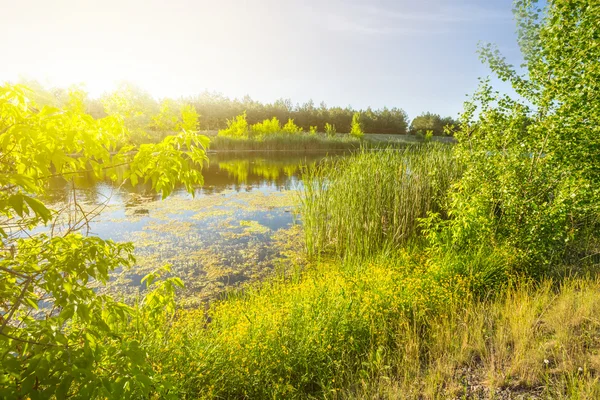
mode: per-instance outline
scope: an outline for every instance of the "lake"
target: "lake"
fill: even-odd
[[[302,251],[304,242],[299,218],[297,214],[302,167],[324,161],[326,154],[300,154],[283,152],[279,153],[211,154],[209,165],[203,169],[204,184],[192,195],[179,187],[169,198],[162,200],[160,195],[151,192],[149,185],[118,185],[111,182],[94,180],[89,176],[78,176],[74,181],[77,204],[98,215],[89,223],[89,234],[117,241],[130,241],[134,243],[137,262],[133,269],[116,271],[107,288],[98,288],[130,299],[142,290],[141,280],[144,275],[165,264],[171,264],[175,275],[183,279],[186,285],[182,303],[188,306],[194,306],[231,288],[247,282],[260,280],[278,267],[287,268]],[[56,210],[73,205],[73,185],[57,178],[52,182],[46,198]]]

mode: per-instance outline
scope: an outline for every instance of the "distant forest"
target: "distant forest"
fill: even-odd
[[[412,124],[405,110],[396,107],[390,108],[357,110],[350,107],[329,107],[322,101],[318,106],[311,100],[303,104],[294,103],[289,99],[281,99],[265,104],[254,100],[249,96],[239,99],[231,99],[221,94],[207,91],[195,96],[172,99],[165,98],[158,101],[147,92],[129,83],[123,83],[113,92],[107,93],[96,99],[86,98],[87,112],[97,118],[116,112],[129,115],[136,118],[138,127],[151,130],[160,130],[160,127],[153,123],[158,115],[165,112],[167,108],[175,111],[184,106],[192,106],[199,115],[199,129],[209,131],[227,128],[227,121],[246,112],[248,124],[254,124],[275,117],[282,122],[291,119],[306,132],[312,126],[316,126],[318,131],[323,132],[326,123],[334,125],[337,132],[346,133],[350,131],[353,114],[358,111],[364,133],[398,134],[425,134],[430,131],[435,135],[445,135],[444,126],[456,126],[456,121],[449,117],[444,118],[432,113],[425,113],[413,119]],[[36,81],[22,82],[35,90],[36,103],[62,107],[68,99],[68,90],[60,88],[46,89]]]

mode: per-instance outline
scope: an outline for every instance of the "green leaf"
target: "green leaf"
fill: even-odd
[[[66,282],[66,280],[63,284],[63,288],[64,288],[68,296],[69,295],[72,293],[72,289],[73,285],[69,282]]]
[[[37,216],[41,218],[45,222],[49,221],[52,215],[50,211],[42,202],[38,200],[28,196],[24,196],[25,201]]]
[[[23,217],[23,211],[24,199],[23,195],[19,194],[16,194],[9,197],[8,201],[11,206],[17,214],[19,217]]]
[[[29,297],[26,297],[25,300],[26,303],[30,305],[30,306],[36,310],[40,309],[39,308],[37,303],[38,302],[33,299]]]

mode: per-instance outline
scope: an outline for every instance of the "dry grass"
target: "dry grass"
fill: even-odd
[[[522,284],[508,290],[498,299],[483,302],[473,301],[456,305],[446,313],[428,320],[426,330],[407,325],[398,326],[396,354],[389,356],[389,369],[395,374],[382,374],[375,378],[364,381],[345,393],[345,398],[388,398],[392,399],[413,398],[435,399],[458,398],[558,398],[596,399],[600,397],[600,280],[567,280],[558,288],[549,281],[535,287],[529,284]]]

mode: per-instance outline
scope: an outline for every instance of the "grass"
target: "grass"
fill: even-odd
[[[472,279],[405,252],[353,264],[319,263],[304,271],[281,276],[216,303],[209,312],[198,310],[182,312],[172,326],[170,337],[150,352],[165,376],[172,376],[176,392],[187,398],[376,398],[403,399],[470,398],[476,395],[493,398],[503,392],[548,398],[596,398],[600,392],[600,321],[597,316],[600,311],[600,281],[583,279],[566,280],[560,286],[552,282],[514,284],[483,301],[471,292]]]
[[[383,374],[369,381],[365,381],[346,391],[344,398],[505,398],[501,394],[531,398],[583,399],[600,398],[600,321],[597,316],[600,309],[600,299],[597,295],[600,285],[599,279],[569,279],[558,285],[548,280],[539,284],[523,283],[510,288],[493,300],[452,303],[446,312],[430,319],[425,333],[408,324],[400,325],[397,330],[397,352],[389,360],[391,370],[400,372],[391,376]]]
[[[511,250],[489,245],[485,248],[445,252],[426,246],[419,238],[418,219],[430,211],[445,213],[448,188],[461,176],[461,168],[453,158],[452,149],[438,144],[399,150],[361,151],[343,160],[333,161],[306,172],[302,211],[308,253],[320,256],[308,261],[298,256],[298,265],[289,262],[272,278],[226,295],[208,309],[182,310],[165,329],[165,336],[144,346],[160,377],[172,385],[171,393],[177,398],[404,399],[494,398],[600,398],[600,279],[596,277],[533,281],[516,275],[505,267],[511,264]]]
[[[323,150],[327,151],[356,149],[362,145],[359,139],[347,136],[342,136],[328,137],[323,135],[300,133],[294,134],[282,133],[280,134],[274,134],[262,137],[238,137],[216,136],[211,139],[210,150],[215,151],[276,151],[287,150],[302,151]]]
[[[205,326],[206,317],[203,311],[184,312],[171,329],[172,334],[166,346],[157,352],[163,369],[178,377],[179,389],[191,398],[215,397],[220,398],[304,398],[308,396],[334,395],[361,377],[369,377],[381,372],[383,355],[391,352],[395,346],[395,329],[404,320],[419,320],[464,296],[468,282],[458,280],[454,274],[441,273],[430,266],[414,262],[404,253],[393,258],[381,258],[365,264],[317,264],[305,271],[289,274],[248,289],[216,304],[209,314],[212,323]]]
[[[307,170],[304,179],[302,214],[309,254],[332,250],[340,256],[362,257],[374,254],[383,249],[405,243],[417,233],[419,218],[425,217],[428,212],[444,212],[448,189],[460,176],[461,168],[452,155],[452,148],[442,144],[371,152],[363,149],[360,153],[336,161],[333,165],[325,164],[319,168]]]

